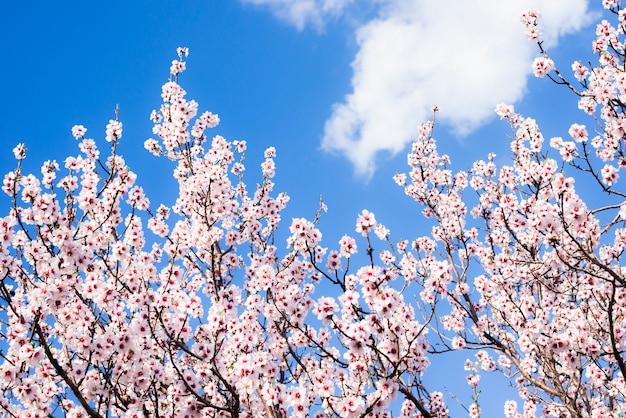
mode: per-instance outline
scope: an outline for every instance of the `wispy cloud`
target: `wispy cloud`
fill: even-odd
[[[242,2],[260,6],[267,6],[279,18],[292,24],[301,30],[308,24],[320,29],[329,17],[338,16],[352,0],[241,0]]]
[[[588,20],[587,0],[521,0],[513,1],[491,0],[471,0],[440,2],[429,0],[378,0],[378,16],[357,29],[356,36],[359,49],[352,63],[352,90],[341,103],[336,103],[325,125],[322,146],[324,150],[344,154],[353,164],[358,175],[369,176],[375,171],[375,157],[380,152],[398,153],[411,141],[418,125],[430,117],[433,104],[441,107],[439,118],[460,135],[468,134],[492,117],[495,104],[502,102],[514,103],[522,98],[530,71],[530,64],[536,54],[536,46],[526,40],[519,18],[520,11],[533,6],[541,13],[541,28],[547,45],[554,45],[560,36],[580,29]],[[258,4],[267,4],[279,15],[301,28],[309,22],[320,25],[328,14],[344,11],[350,0],[244,0]]]

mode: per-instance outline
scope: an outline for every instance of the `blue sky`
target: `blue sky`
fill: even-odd
[[[598,9],[584,0],[548,0],[505,2],[498,0],[471,0],[444,2],[421,0],[292,0],[117,1],[11,2],[3,6],[0,28],[0,41],[4,55],[2,115],[0,168],[3,173],[15,168],[11,147],[20,142],[28,144],[27,168],[35,172],[46,159],[62,160],[78,151],[70,130],[74,124],[83,124],[103,148],[105,126],[119,103],[124,132],[120,149],[154,203],[174,201],[175,185],[166,162],[152,158],[143,148],[143,141],[151,136],[150,111],[160,105],[160,87],[166,79],[177,46],[189,46],[188,70],[181,76],[181,84],[203,109],[219,114],[222,122],[214,132],[231,140],[244,138],[248,143],[248,175],[254,180],[265,147],[277,146],[277,190],[287,192],[292,199],[284,217],[313,217],[321,194],[330,209],[320,222],[326,245],[333,247],[341,235],[354,232],[355,216],[366,207],[391,229],[394,241],[427,233],[418,208],[392,181],[392,174],[406,170],[405,155],[417,126],[429,117],[432,105],[441,105],[440,123],[436,132],[441,148],[452,156],[456,169],[463,169],[492,150],[506,158],[508,126],[496,120],[493,109],[498,102],[514,103],[524,114],[538,118],[546,136],[566,135],[570,123],[580,119],[575,98],[548,81],[528,78],[536,46],[526,41],[517,15],[532,3],[543,15],[543,33],[559,67],[567,70],[573,59],[588,58],[593,32],[591,17]],[[461,369],[461,398],[469,404],[469,392]],[[501,414],[503,400],[492,397],[494,413]]]

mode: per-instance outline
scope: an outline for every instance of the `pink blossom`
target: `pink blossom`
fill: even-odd
[[[275,147],[268,147],[264,152],[264,156],[266,159],[269,158],[275,158],[276,156],[276,151]]]
[[[25,158],[26,156],[26,149],[25,144],[21,143],[19,144],[13,148],[13,152],[14,156],[17,160],[21,160]]]
[[[333,298],[327,297],[323,297],[318,299],[317,303],[314,308],[312,312],[320,320],[326,325],[328,325],[330,319],[333,315],[339,309],[337,303]]]
[[[339,240],[340,248],[340,253],[342,257],[350,258],[350,257],[358,252],[357,247],[356,240],[349,236],[345,235]]]
[[[189,48],[187,47],[177,47],[176,51],[179,58],[180,59],[182,60],[183,58],[188,56],[189,52]]]
[[[106,135],[105,139],[109,142],[114,142],[121,138],[122,134],[122,122],[115,120],[110,120],[106,127]]]
[[[582,142],[586,142],[588,137],[587,128],[583,125],[577,124],[575,123],[570,126],[568,132],[573,139],[577,142],[581,143]]]
[[[180,60],[173,60],[170,67],[170,73],[171,75],[176,76],[181,73],[186,69],[186,64],[184,61]]]
[[[533,62],[532,66],[534,75],[537,77],[543,77],[549,73],[554,69],[554,62],[550,58],[542,57],[537,57]]]
[[[390,232],[388,228],[381,224],[376,224],[374,231],[376,235],[379,239],[384,240],[388,239],[389,234]]]
[[[356,224],[356,232],[364,236],[367,236],[368,232],[377,225],[376,220],[374,214],[364,209],[358,217]]]
[[[75,139],[83,138],[87,130],[83,125],[74,125],[71,130],[72,134],[72,137],[73,135]]]
[[[526,34],[528,39],[534,41],[538,41],[540,38],[540,34],[537,28],[537,22],[539,15],[537,11],[533,9],[530,9],[525,11],[520,15],[520,19],[525,26],[526,30]]]
[[[589,69],[585,66],[579,61],[577,61],[572,64],[572,70],[574,73],[575,78],[580,82],[582,82],[586,79],[589,74]]]
[[[602,182],[608,186],[612,185],[616,182],[619,177],[618,170],[614,166],[607,164],[602,168],[601,172],[602,178]]]
[[[495,110],[497,115],[502,119],[507,119],[514,115],[514,107],[511,105],[501,103],[497,105]]]
[[[451,343],[452,347],[453,348],[458,350],[463,348],[466,346],[466,342],[464,338],[457,336],[453,338]]]
[[[406,174],[402,173],[396,173],[398,174],[394,175],[394,181],[395,181],[397,185],[402,186],[405,184],[406,180]]]

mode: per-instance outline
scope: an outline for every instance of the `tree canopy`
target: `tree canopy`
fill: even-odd
[[[459,350],[474,350],[474,359],[467,362],[468,383],[475,390],[469,416],[480,416],[479,379],[482,372],[499,372],[518,390],[519,399],[502,400],[506,417],[614,417],[626,414],[626,269],[621,265],[626,244],[626,193],[619,186],[620,173],[626,166],[626,55],[624,44],[626,12],[618,1],[602,1],[611,19],[599,22],[593,46],[597,64],[573,63],[573,82],[557,68],[541,43],[536,10],[521,14],[529,39],[538,43],[540,55],[533,64],[534,75],[551,79],[577,95],[582,121],[571,125],[565,136],[545,139],[535,119],[518,114],[511,105],[499,104],[495,112],[512,127],[510,154],[504,163],[491,152],[464,171],[453,170],[451,158],[439,152],[434,135],[435,117],[422,125],[408,155],[408,170],[393,177],[435,225],[428,235],[392,243],[389,230],[366,209],[357,216],[354,236],[344,235],[335,246],[325,247],[317,222],[327,208],[321,200],[315,219],[292,218],[286,244],[275,239],[289,196],[275,191],[275,148],[266,148],[259,184],[251,186],[244,181],[246,141],[231,141],[209,132],[219,124],[218,114],[201,111],[178,82],[186,67],[187,48],[179,48],[161,95],[163,102],[152,114],[153,136],[144,147],[156,157],[173,161],[179,196],[171,207],[150,201],[119,151],[124,127],[117,114],[107,125],[103,152],[81,124],[71,129],[81,151],[63,162],[45,161],[39,174],[24,173],[25,144],[15,146],[16,168],[4,176],[2,190],[12,201],[0,223],[0,334],[4,340],[0,361],[0,408],[5,416],[175,417],[302,416],[381,417],[391,416],[448,417],[443,393],[428,387],[429,357]],[[593,199],[582,200],[577,184],[593,187]]]

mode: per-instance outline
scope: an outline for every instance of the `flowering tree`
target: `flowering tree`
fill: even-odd
[[[409,401],[403,409],[434,417],[443,407],[441,394],[429,395],[421,385],[422,371],[427,367],[425,325],[415,320],[415,311],[390,283],[399,274],[371,262],[354,275],[346,273],[350,258],[358,250],[352,237],[342,239],[339,251],[326,252],[314,221],[293,219],[287,252],[281,256],[272,241],[288,198],[284,193],[273,195],[274,148],[266,149],[261,182],[250,192],[243,180],[245,141],[230,142],[217,135],[207,144],[206,130],[218,125],[219,117],[206,111],[197,117],[197,102],[185,99],[185,92],[176,81],[185,67],[186,49],[180,48],[170,70],[172,78],[162,87],[163,106],[152,114],[155,138],[144,142],[150,153],[173,160],[180,193],[173,207],[153,206],[118,152],[123,126],[117,117],[106,126],[106,140],[111,144],[110,155],[103,157],[83,126],[74,126],[72,133],[79,142],[80,156],[66,158],[63,176],[57,161],[45,162],[41,177],[21,172],[26,148],[21,144],[14,149],[18,167],[4,177],[3,190],[12,200],[12,209],[0,222],[2,241],[0,254],[2,314],[2,335],[6,340],[0,368],[0,407],[7,416],[229,416],[303,416],[316,413],[343,416],[380,415],[400,391]],[[388,232],[365,210],[357,222],[357,230],[367,237],[373,231],[384,239]],[[314,296],[315,285],[323,280],[336,285],[338,297]]]
[[[618,187],[619,172],[626,167],[625,143],[626,75],[626,54],[623,41],[626,29],[626,12],[616,0],[601,2],[617,20],[616,28],[607,19],[598,24],[593,49],[598,56],[598,66],[590,68],[577,61],[572,66],[576,83],[570,82],[556,67],[542,46],[537,27],[537,13],[531,10],[521,15],[530,39],[538,42],[541,56],[532,63],[535,76],[548,77],[580,96],[578,107],[588,115],[593,127],[573,123],[568,131],[569,139],[551,138],[547,146],[535,120],[516,114],[512,106],[498,105],[497,114],[509,122],[514,132],[511,142],[512,162],[498,167],[493,153],[484,161],[475,161],[470,170],[452,173],[448,156],[439,154],[432,134],[433,122],[423,126],[409,156],[410,173],[395,178],[416,201],[425,206],[424,215],[437,221],[430,237],[415,240],[412,253],[404,255],[399,267],[407,258],[423,285],[422,302],[436,304],[445,300],[451,309],[436,322],[456,335],[441,333],[443,347],[491,349],[477,353],[477,363],[468,362],[470,386],[478,385],[478,371],[500,370],[518,390],[524,403],[521,415],[514,400],[505,403],[506,417],[535,416],[538,406],[542,416],[569,417],[617,417],[626,414],[626,270],[622,265],[626,239],[626,193]],[[577,190],[576,181],[595,191],[592,200],[583,201]],[[475,403],[469,415],[478,416],[481,410]],[[498,354],[496,361],[488,353]]]
[[[469,408],[469,416],[480,416],[477,387],[481,371],[500,371],[519,391],[523,412],[512,399],[504,404],[505,416],[599,417],[626,414],[626,273],[620,263],[626,242],[626,194],[618,189],[619,172],[626,166],[624,116],[626,87],[624,39],[626,14],[617,2],[602,2],[617,17],[617,28],[602,20],[594,44],[600,62],[594,69],[574,63],[575,85],[558,71],[540,43],[535,11],[522,15],[530,38],[539,42],[541,57],[534,62],[535,75],[548,76],[580,95],[579,107],[590,116],[597,134],[579,123],[569,129],[570,140],[552,138],[547,145],[535,121],[516,114],[511,106],[499,105],[496,112],[513,127],[511,164],[498,166],[493,153],[467,171],[451,172],[449,156],[439,154],[433,135],[434,120],[423,125],[409,155],[410,172],[394,178],[436,224],[430,235],[391,243],[388,230],[365,209],[355,222],[360,241],[346,234],[335,249],[324,248],[316,222],[325,207],[322,201],[316,219],[292,219],[286,252],[274,240],[289,196],[274,191],[274,148],[266,149],[261,181],[252,190],[243,182],[245,141],[230,142],[218,135],[209,140],[207,129],[217,126],[219,117],[207,111],[198,116],[198,103],[188,99],[177,78],[185,70],[187,50],[181,47],[162,91],[163,105],[151,115],[155,138],[144,142],[151,154],[174,161],[179,194],[172,207],[151,204],[118,151],[123,127],[117,117],[106,126],[107,154],[103,156],[82,125],[72,128],[81,154],[66,159],[63,171],[55,160],[44,163],[40,176],[23,173],[24,145],[15,147],[16,169],[4,176],[3,189],[13,204],[0,222],[0,334],[5,340],[0,357],[0,408],[5,416],[174,416],[178,417],[293,416],[392,416],[448,417],[442,394],[426,389],[423,379],[431,354],[476,348],[476,361],[467,361],[468,381],[475,390],[475,401]],[[594,185],[594,201],[583,201],[575,189],[576,181]]]

